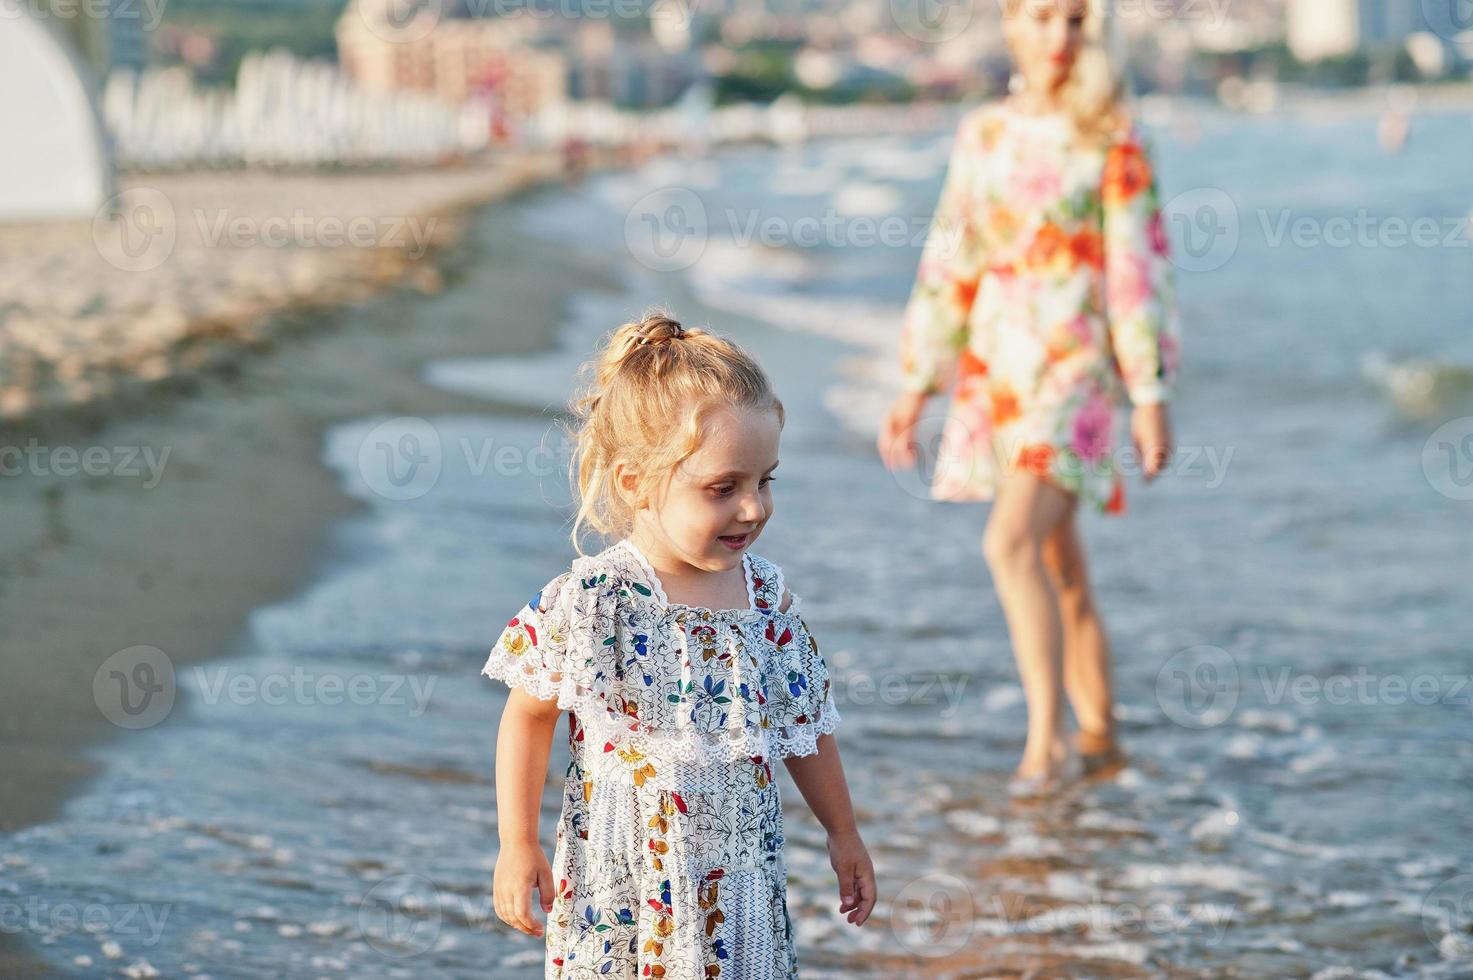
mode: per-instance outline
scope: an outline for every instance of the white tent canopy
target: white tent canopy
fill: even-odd
[[[111,170],[105,136],[77,56],[53,26],[37,18],[32,4],[17,0],[0,0],[0,131],[7,134],[5,151],[0,156],[0,221],[21,221],[92,217],[111,192]]]

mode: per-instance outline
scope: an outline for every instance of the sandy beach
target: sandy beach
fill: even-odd
[[[288,312],[307,314],[364,298],[397,282],[431,293],[441,286],[436,269],[423,261],[458,236],[465,209],[561,174],[562,161],[553,154],[510,154],[497,160],[435,170],[328,173],[242,170],[127,175],[109,205],[92,220],[0,227],[0,420],[13,420],[112,401],[231,359],[243,350],[270,344],[295,322]]]
[[[110,377],[128,409],[47,405],[30,419],[8,421],[2,443],[29,449],[27,460],[48,461],[0,481],[0,665],[8,679],[0,689],[0,722],[7,751],[0,754],[0,830],[11,832],[52,818],[77,782],[92,774],[85,747],[116,732],[93,701],[93,674],[110,654],[136,644],[158,646],[181,666],[221,654],[251,610],[301,584],[332,519],[355,507],[321,463],[323,430],[336,422],[374,412],[421,414],[485,407],[485,403],[422,384],[418,370],[428,358],[524,352],[544,346],[559,320],[566,290],[597,285],[597,275],[554,277],[527,273],[564,259],[533,240],[484,233],[496,223],[479,222],[480,233],[460,239],[455,193],[483,200],[531,183],[526,174],[491,177],[484,173],[404,191],[443,217],[435,249],[417,263],[395,256],[388,290],[376,275],[363,276],[364,255],[324,256],[320,267],[337,280],[326,296],[349,303],[335,312],[325,304],[320,283],[302,289],[311,306],[233,322],[213,370],[174,374],[175,357],[191,350],[193,318],[145,339],[121,333],[122,314],[92,316],[86,327],[119,343],[88,345],[80,325],[74,337],[86,367],[77,380]],[[494,311],[471,306],[424,326],[413,321],[413,305],[426,281],[451,284],[491,276],[502,302]],[[222,311],[285,256],[261,250],[227,256],[201,253],[200,277],[217,274],[233,284],[215,296]],[[285,178],[286,191],[310,194],[332,187],[334,209],[382,210],[371,195],[394,183],[391,178]],[[137,384],[136,359],[148,342],[165,358],[167,385]],[[204,199],[221,178],[179,178],[167,184],[180,200]],[[245,195],[264,207],[277,198],[272,178],[238,174]],[[0,932],[0,975],[41,975],[4,948],[15,936]],[[23,276],[10,265],[19,239],[10,236],[6,247],[9,284],[40,279],[42,258]],[[99,470],[65,466],[66,452],[88,453],[110,461]],[[181,303],[183,286],[160,304]],[[141,282],[117,287],[148,294]],[[337,329],[349,315],[353,330]]]

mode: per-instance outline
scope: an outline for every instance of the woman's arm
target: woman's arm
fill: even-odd
[[[500,848],[494,872],[493,894],[495,911],[502,920],[528,935],[542,936],[542,923],[532,915],[531,892],[537,889],[544,914],[551,910],[554,892],[551,868],[540,844],[538,823],[550,752],[560,713],[556,700],[540,700],[517,688],[513,688],[499,725],[495,762],[496,802]]]
[[[1111,345],[1132,404],[1137,407],[1167,403],[1179,364],[1179,319],[1167,238],[1152,155],[1134,122],[1125,122],[1123,135],[1109,147],[1101,186],[1105,267],[1106,309]]]
[[[841,899],[840,910],[854,926],[861,925],[868,917],[875,903],[877,891],[873,865],[859,834],[836,739],[831,733],[817,738],[818,752],[810,755],[786,757],[783,762],[808,805],[827,832],[831,864],[838,878]]]
[[[948,383],[967,339],[969,315],[976,295],[982,267],[975,222],[973,218],[976,156],[980,151],[974,136],[975,117],[969,113],[958,127],[942,189],[927,236],[903,319],[902,340],[902,369],[906,393],[925,395],[940,393]]]

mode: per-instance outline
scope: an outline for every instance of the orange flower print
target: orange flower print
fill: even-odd
[[[961,351],[958,364],[958,379],[964,379],[970,377],[987,375],[989,370],[987,363],[968,347],[964,347]]]
[[[1011,387],[1005,383],[1001,383],[991,389],[991,420],[994,427],[998,427],[1004,425],[1020,416],[1020,410],[1016,396]]]
[[[1042,477],[1046,477],[1050,474],[1051,464],[1056,451],[1052,445],[1045,443],[1024,445],[1018,452],[1018,465],[1021,470]]]
[[[1052,365],[1069,357],[1077,345],[1074,333],[1067,322],[1057,326],[1049,332],[1045,346],[1045,362]]]
[[[1148,187],[1152,178],[1151,166],[1139,144],[1131,142],[1117,145],[1111,148],[1105,163],[1102,184],[1102,195],[1105,206],[1117,206],[1128,202]]]
[[[1005,205],[999,201],[987,210],[987,230],[986,241],[1002,244],[1010,243],[1017,237],[1019,230],[1019,221],[1017,215]]]
[[[973,305],[979,286],[980,279],[975,275],[965,279],[954,280],[955,299],[958,309],[969,311]]]
[[[1101,234],[1091,229],[1085,229],[1076,234],[1070,242],[1074,260],[1077,264],[1097,269],[1103,268],[1104,264],[1103,240]]]
[[[984,120],[978,130],[978,137],[980,145],[983,150],[990,150],[995,147],[1003,129],[1003,120],[994,116]]]
[[[1124,487],[1123,482],[1117,474],[1113,480],[1112,493],[1105,507],[1105,512],[1111,514],[1122,514],[1125,510]]]
[[[1060,273],[1067,272],[1074,263],[1072,244],[1068,235],[1057,225],[1051,222],[1045,222],[1035,235],[1027,250],[1026,263],[1033,270]]]

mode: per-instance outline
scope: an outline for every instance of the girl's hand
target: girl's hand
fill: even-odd
[[[543,923],[532,915],[531,894],[535,887],[540,896],[543,914],[550,912],[554,894],[552,870],[540,845],[533,843],[502,848],[495,864],[493,890],[495,911],[500,919],[520,931],[535,937],[543,935]]]
[[[892,471],[913,466],[916,462],[915,430],[928,396],[912,391],[900,395],[893,404],[882,423],[877,445],[881,457],[887,468]]]
[[[1147,484],[1164,470],[1172,452],[1172,436],[1165,402],[1136,406],[1132,413],[1131,432],[1134,445],[1142,461],[1144,478]]]
[[[856,926],[862,925],[869,915],[875,903],[877,894],[874,868],[865,846],[857,832],[828,836],[828,848],[831,864],[837,876],[841,898],[839,911],[847,914],[846,919]]]

